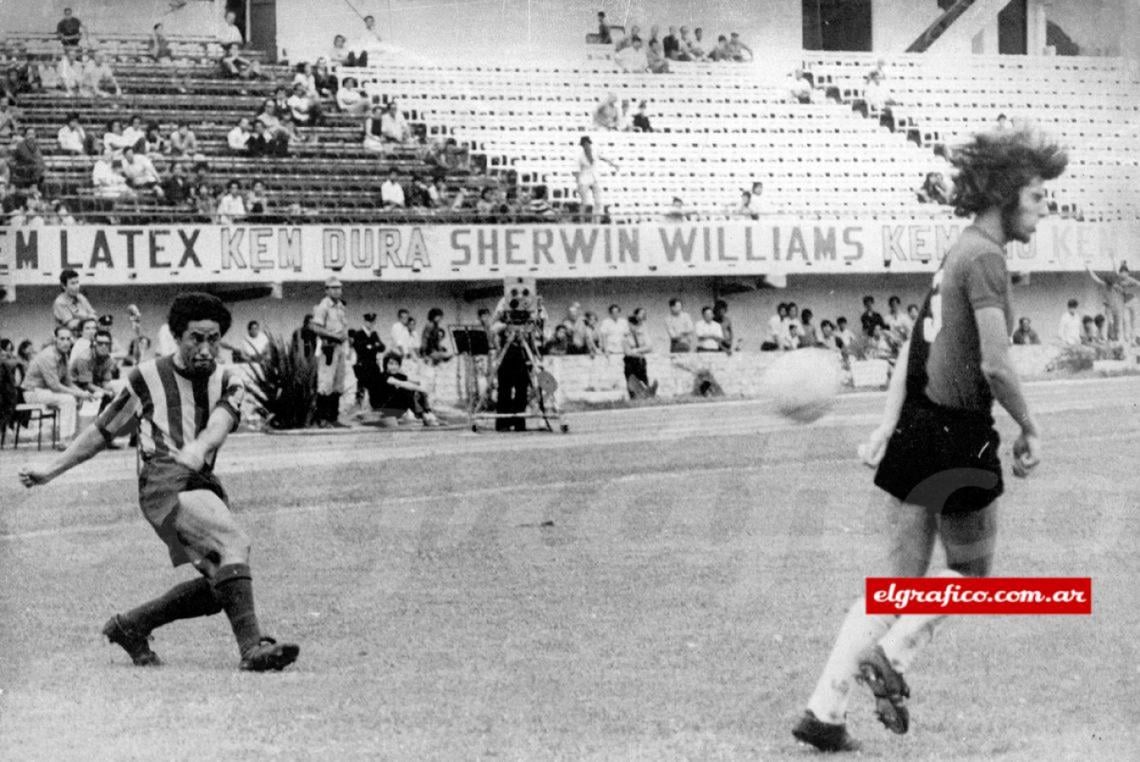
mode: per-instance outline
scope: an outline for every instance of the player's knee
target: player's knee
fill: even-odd
[[[989,576],[992,565],[992,555],[987,555],[964,559],[949,559],[947,564],[949,569],[963,576],[970,577],[985,577]]]
[[[242,530],[238,528],[233,528],[219,535],[219,554],[223,563],[243,563],[248,561],[251,550],[251,541],[248,535]]]

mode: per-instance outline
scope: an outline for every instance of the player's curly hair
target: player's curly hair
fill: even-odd
[[[1054,179],[1063,173],[1068,163],[1068,155],[1060,145],[1032,126],[1023,124],[1011,129],[979,133],[969,142],[952,150],[948,159],[957,171],[953,201],[956,215],[965,217],[974,215],[994,206],[1004,209],[1017,204],[1020,190],[1036,177],[1046,180]]]
[[[189,322],[197,320],[212,320],[218,323],[222,335],[227,334],[232,322],[232,315],[221,300],[210,294],[199,292],[185,292],[176,296],[171,305],[167,320],[170,331],[175,338],[180,338],[187,328]]]

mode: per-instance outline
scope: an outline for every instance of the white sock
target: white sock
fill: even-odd
[[[894,617],[887,615],[866,615],[865,599],[861,597],[849,608],[842,624],[831,653],[818,682],[806,706],[821,721],[833,724],[844,724],[850,691],[857,672],[857,657],[862,650],[873,644],[887,632]]]
[[[901,615],[887,633],[879,640],[879,644],[894,668],[901,673],[905,673],[917,655],[932,639],[935,628],[947,615],[913,615]],[[952,579],[960,579],[964,575],[947,568],[935,576]]]

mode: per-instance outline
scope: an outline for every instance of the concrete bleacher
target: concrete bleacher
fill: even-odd
[[[1036,122],[1069,148],[1070,164],[1066,174],[1052,185],[1059,208],[1083,219],[1107,221],[1140,219],[1140,196],[1136,190],[1140,174],[1140,79],[1123,59],[1086,57],[971,56],[951,60],[919,55],[878,56],[871,54],[814,52],[804,58],[804,67],[814,75],[817,87],[830,89],[846,102],[858,102],[863,96],[865,74],[883,60],[885,83],[895,104],[891,106],[887,124],[923,146],[953,145],[980,130],[992,128],[998,115]]]

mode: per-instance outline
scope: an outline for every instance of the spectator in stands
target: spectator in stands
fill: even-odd
[[[71,7],[63,9],[63,18],[57,23],[56,34],[58,39],[65,49],[73,49],[78,47],[86,34],[86,30],[81,20],[74,16]]]
[[[1077,311],[1080,303],[1075,298],[1067,301],[1067,310],[1063,312],[1058,325],[1057,336],[1060,343],[1065,346],[1073,346],[1081,344],[1081,320]]]
[[[262,79],[266,78],[261,69],[259,62],[241,56],[236,45],[231,43],[223,46],[223,55],[219,62],[220,76],[225,79]]]
[[[78,402],[93,399],[93,395],[72,383],[68,368],[68,356],[73,342],[71,331],[63,326],[57,326],[54,335],[54,341],[34,356],[29,365],[21,386],[26,401],[33,404],[42,404],[59,411],[60,419],[60,436],[66,442],[75,434]],[[62,442],[57,448],[65,449]]]
[[[699,27],[694,29],[693,39],[688,43],[688,53],[693,60],[700,61],[707,60],[709,51],[706,48],[706,44],[703,38],[703,29]]]
[[[813,313],[811,309],[806,308],[801,312],[800,319],[799,342],[799,348],[809,348],[818,346],[820,342],[816,328],[813,323]]]
[[[607,317],[602,320],[598,327],[599,342],[602,350],[605,354],[618,355],[622,350],[622,338],[628,331],[628,322],[622,315],[621,307],[616,304],[610,304]]]
[[[87,133],[80,123],[79,113],[72,112],[67,115],[67,123],[58,131],[57,136],[60,149],[66,153],[81,155],[93,155],[97,153],[95,138]]]
[[[683,308],[683,303],[680,298],[674,297],[669,300],[669,313],[665,320],[667,334],[670,340],[670,353],[686,353],[693,350],[696,340],[695,326],[690,316]]]
[[[750,191],[746,189],[742,189],[740,203],[735,207],[729,208],[729,214],[733,216],[751,219],[757,219],[758,215],[755,215],[752,209],[752,195]]]
[[[648,44],[646,50],[647,65],[650,72],[656,74],[669,73],[669,63],[661,48],[661,42],[656,39],[651,39]]]
[[[426,324],[421,335],[420,357],[431,365],[439,365],[451,359],[452,353],[448,343],[448,335],[446,330],[442,325],[444,314],[443,310],[437,307],[433,307],[428,312]]]
[[[333,65],[345,65],[349,54],[346,44],[347,41],[344,35],[336,34],[333,40],[333,45],[328,54],[328,58]]]
[[[793,72],[793,78],[789,88],[790,95],[793,100],[802,104],[808,104],[812,102],[812,97],[813,89],[810,82],[806,78],[802,70],[798,69]]]
[[[107,62],[103,53],[97,50],[90,61],[85,65],[81,88],[82,92],[91,94],[97,97],[122,97],[122,90],[109,63]]]
[[[208,183],[203,182],[194,185],[194,193],[192,198],[198,219],[205,222],[212,223],[217,222],[217,208],[219,200],[215,192]]]
[[[532,217],[537,217],[545,219],[554,219],[557,215],[555,211],[548,201],[548,190],[547,185],[535,185],[532,189],[529,201],[524,209],[525,214]]]
[[[431,197],[431,187],[418,172],[412,172],[410,182],[405,194],[407,208],[423,210],[432,208],[434,204]]]
[[[17,188],[25,188],[30,186],[39,187],[44,181],[46,167],[44,158],[36,137],[35,127],[27,124],[23,129],[23,137],[17,141],[13,145],[9,161],[11,184]]]
[[[263,155],[284,156],[288,154],[289,143],[293,134],[290,126],[286,124],[279,118],[275,104],[272,99],[266,99],[254,122],[254,134],[249,143],[249,150],[252,155]]]
[[[121,168],[121,172],[129,187],[136,192],[144,191],[149,192],[158,191],[160,179],[152,161],[144,154],[137,154],[133,148],[129,146],[124,148]]]
[[[686,210],[683,199],[676,196],[672,198],[671,203],[664,216],[664,221],[674,223],[679,223],[687,221],[691,214]]]
[[[10,99],[7,95],[0,95],[0,154],[4,151],[14,136],[18,134],[19,126],[15,111],[11,106]]]
[[[408,142],[412,136],[410,128],[403,114],[399,109],[395,100],[390,100],[381,115],[381,136],[383,140],[401,144]]]
[[[219,199],[216,213],[219,224],[230,225],[243,221],[247,215],[245,203],[240,191],[239,183],[235,180],[230,180],[227,185],[226,193]]]
[[[713,311],[715,321],[720,324],[723,336],[722,343],[722,349],[728,352],[732,352],[735,347],[735,343],[736,339],[733,325],[731,319],[728,315],[729,305],[724,299],[719,299],[715,301]]]
[[[751,62],[754,58],[754,54],[750,47],[741,40],[738,32],[731,32],[728,48],[731,56],[731,60],[738,62]]]
[[[369,50],[375,47],[381,40],[379,33],[375,30],[375,19],[371,14],[363,19],[364,28],[350,46],[350,51],[346,58],[346,66],[367,67]]]
[[[598,42],[601,44],[612,44],[612,39],[609,26],[606,20],[605,14],[603,11],[599,11],[597,15],[598,21]]]
[[[1000,131],[1009,130],[1011,126],[1009,119],[1004,113],[998,115],[996,122],[996,129]]]
[[[927,173],[923,184],[917,193],[919,203],[932,203],[944,205],[950,204],[952,190],[941,172],[932,171]]]
[[[381,425],[388,426],[397,425],[399,420],[410,413],[422,421],[423,425],[429,427],[440,426],[440,421],[431,409],[427,391],[420,384],[409,380],[407,375],[403,372],[403,357],[395,352],[390,352],[383,356],[383,371],[380,375],[378,387],[380,391],[377,399],[372,401],[373,407],[381,412]]]
[[[237,18],[235,13],[231,11],[226,11],[224,19],[224,24],[218,36],[218,40],[225,46],[233,45],[239,47],[244,45],[245,39],[243,34],[237,24]]]
[[[634,131],[641,132],[652,132],[653,130],[648,116],[646,112],[647,108],[647,101],[640,101],[637,112],[632,116],[632,126]]]
[[[1031,320],[1027,317],[1020,317],[1018,328],[1014,331],[1011,338],[1014,345],[1033,345],[1040,344],[1040,340],[1037,333],[1031,326]]]
[[[836,334],[843,350],[847,352],[852,351],[856,342],[856,337],[848,328],[848,322],[845,316],[839,316],[836,320]]]
[[[55,199],[49,202],[45,211],[45,224],[49,225],[64,226],[76,225],[76,221],[64,203],[59,199]]]
[[[136,152],[145,152],[146,132],[143,126],[141,116],[135,115],[130,118],[128,126],[122,132],[122,137],[125,144],[134,148]]]
[[[450,202],[445,176],[441,174],[437,174],[433,176],[432,182],[428,189],[428,192],[432,208],[445,208],[450,206]]]
[[[596,128],[607,130],[618,130],[620,127],[620,120],[621,116],[618,107],[618,97],[613,93],[607,93],[607,95],[600,101],[595,110],[593,118],[593,123]]]
[[[733,51],[729,44],[727,36],[723,35],[718,36],[717,44],[709,54],[709,59],[713,61],[733,61]]]
[[[191,198],[191,187],[186,175],[184,165],[177,160],[170,163],[170,173],[162,183],[162,197],[167,204],[174,206],[182,206]]]
[[[680,32],[680,36],[678,41],[679,45],[679,53],[678,60],[685,61],[691,61],[695,60],[692,54],[691,49],[693,40],[688,26],[682,26]]]
[[[107,122],[105,134],[104,132],[102,140],[104,153],[116,160],[121,159],[123,149],[128,146],[134,147],[135,143],[129,139],[124,130],[122,121],[117,118],[113,118]]]
[[[576,183],[579,197],[581,201],[583,219],[591,221],[595,218],[595,214],[603,211],[602,197],[596,171],[595,156],[589,136],[583,136],[580,140],[581,151],[578,158],[576,177]],[[620,168],[613,162],[599,154],[596,158],[609,164],[616,173]],[[589,203],[592,197],[593,204]]]
[[[245,198],[245,209],[250,220],[255,222],[263,220],[269,213],[270,205],[264,181],[260,179],[255,179],[252,184],[251,189],[247,194]]]
[[[634,40],[630,45],[624,48],[615,56],[615,60],[620,69],[624,72],[631,73],[643,73],[649,71],[649,63],[646,51],[643,46],[640,40]]]
[[[169,41],[164,33],[164,25],[160,22],[154,24],[151,35],[148,42],[148,53],[152,59],[157,63],[164,64],[170,64],[173,60],[173,53]]]
[[[313,72],[313,66],[307,62],[302,62],[295,65],[293,78],[291,83],[294,89],[299,83],[304,89],[304,91],[314,97],[319,97],[315,76]]]
[[[385,141],[383,135],[383,117],[385,110],[383,106],[377,104],[372,108],[372,113],[365,121],[363,129],[364,133],[363,146],[365,150],[376,153],[381,153],[385,151]]]
[[[586,311],[583,316],[586,355],[587,354],[592,357],[602,353],[601,339],[599,331],[599,323],[597,314],[592,311]]]
[[[253,135],[250,120],[246,117],[242,117],[234,128],[227,133],[227,145],[231,152],[238,154],[247,154],[249,151],[249,142]]]
[[[315,89],[316,96],[321,99],[335,99],[339,86],[337,78],[330,70],[327,57],[318,58],[313,68],[313,82]]]
[[[863,335],[868,338],[875,336],[874,330],[876,326],[886,329],[887,325],[881,314],[874,310],[874,296],[867,295],[863,299],[863,304],[864,310],[860,317],[862,327]]]
[[[124,176],[119,170],[121,159],[116,160],[105,155],[97,158],[93,166],[92,179],[95,195],[100,198],[109,199],[116,199],[132,197],[135,195]]]
[[[196,135],[187,122],[179,122],[170,138],[170,147],[171,155],[176,157],[197,158],[202,157]]]
[[[152,121],[147,126],[142,148],[144,153],[153,158],[162,156],[169,153],[170,147],[169,141],[162,136],[160,126],[157,122]]]
[[[359,87],[357,80],[352,77],[346,77],[336,91],[335,99],[338,110],[344,113],[352,115],[362,115],[368,112],[370,104],[370,99],[363,89]]]
[[[701,309],[701,317],[694,326],[694,332],[697,352],[717,352],[722,351],[724,338],[722,326],[714,320],[714,312],[712,307],[706,306]]]
[[[485,186],[480,192],[480,196],[475,205],[475,213],[481,217],[487,217],[493,215],[496,210],[493,188],[489,186]]]
[[[319,99],[306,90],[303,84],[298,83],[293,86],[293,92],[287,100],[290,116],[294,125],[317,126],[323,122],[323,115]],[[315,134],[311,137],[315,139]]]
[[[882,113],[887,106],[895,104],[888,86],[883,81],[882,76],[876,69],[866,76],[863,98],[870,114]]]
[[[680,42],[677,36],[677,27],[669,27],[669,34],[665,36],[662,42],[662,47],[665,57],[670,60],[685,60],[680,58],[681,51],[680,48]]]
[[[69,96],[78,96],[83,82],[84,68],[77,49],[73,47],[67,47],[57,65],[57,75],[61,89]]]
[[[385,209],[400,208],[405,208],[406,204],[406,198],[403,186],[399,183],[399,170],[395,167],[390,167],[387,179],[382,183],[380,191],[381,203]]]

